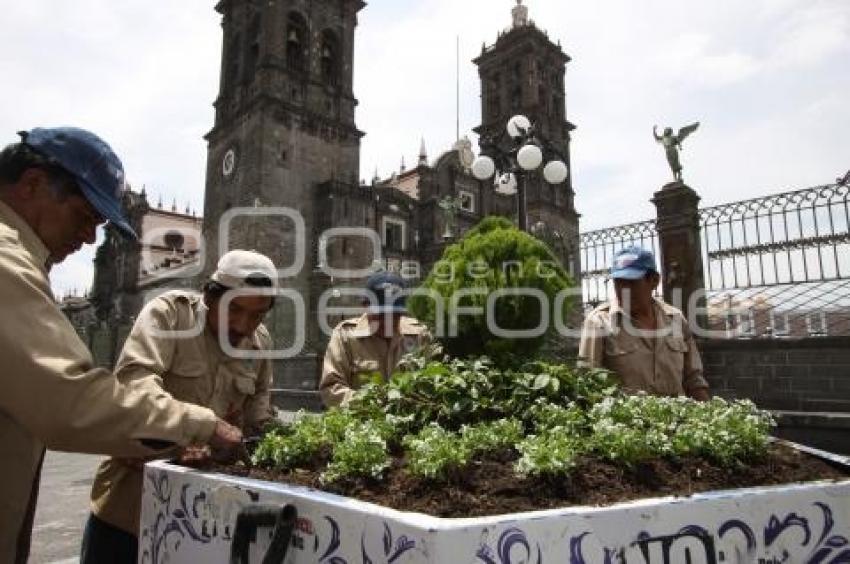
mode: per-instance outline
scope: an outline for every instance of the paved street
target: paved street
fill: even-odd
[[[67,453],[48,452],[45,460],[35,521],[34,535],[30,563],[35,564],[70,564],[78,562],[80,542],[83,527],[88,514],[88,498],[94,473],[102,457]]]

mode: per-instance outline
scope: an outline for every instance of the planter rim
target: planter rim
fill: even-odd
[[[828,486],[850,487],[850,476],[844,479],[827,479],[809,482],[717,490],[695,493],[685,496],[668,496],[645,498],[602,506],[576,506],[476,517],[444,518],[416,512],[407,512],[374,503],[327,492],[304,486],[237,476],[216,472],[207,472],[172,464],[166,461],[155,461],[145,465],[149,468],[184,474],[192,474],[209,479],[224,481],[247,488],[271,489],[297,498],[323,502],[333,506],[364,513],[381,515],[402,523],[431,530],[456,530],[476,526],[563,516],[586,516],[599,513],[613,512],[631,508],[642,508],[706,502],[719,499],[737,499],[783,491],[797,491],[816,490]],[[850,457],[838,455],[782,439],[771,439],[775,443],[782,444],[850,470]]]

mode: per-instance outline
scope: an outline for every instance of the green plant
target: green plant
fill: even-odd
[[[592,408],[588,414],[593,428],[591,440],[595,451],[604,458],[620,461],[630,464],[656,456],[703,456],[726,466],[733,465],[745,459],[762,456],[766,452],[770,429],[776,424],[768,412],[758,410],[752,402],[745,400],[729,402],[721,398],[715,398],[708,402],[698,402],[685,398],[671,398],[637,395],[607,398]]]
[[[514,469],[520,475],[558,478],[567,476],[582,455],[592,456],[628,466],[656,457],[704,457],[727,467],[765,455],[773,419],[749,401],[728,402],[718,398],[702,403],[689,399],[622,394],[609,373],[535,361],[499,368],[487,357],[454,360],[413,357],[407,361],[408,371],[396,374],[390,382],[366,384],[348,408],[333,409],[320,416],[303,416],[291,426],[272,430],[260,442],[252,458],[256,464],[285,469],[300,467],[324,468],[320,478],[325,484],[353,477],[379,478],[392,461],[388,452],[401,448],[410,473],[430,479],[452,480],[471,463],[508,452],[519,456]]]
[[[407,462],[411,472],[416,475],[431,478],[445,477],[449,472],[464,467],[469,461],[471,454],[467,446],[458,434],[447,431],[435,423],[420,430],[416,435],[409,435],[403,440],[403,444],[407,451]]]
[[[769,412],[757,410],[754,404],[748,400],[730,403],[716,397],[709,402],[695,406],[688,418],[680,423],[675,435],[671,437],[672,451],[678,455],[702,455],[728,466],[745,459],[763,456],[767,450],[769,430],[776,424]]]
[[[512,448],[524,437],[524,428],[522,422],[517,419],[501,419],[492,422],[475,425],[464,425],[460,431],[463,447],[473,454],[490,451],[497,451]]]
[[[556,428],[569,435],[574,436],[587,435],[588,415],[576,403],[572,403],[565,407],[545,402],[541,402],[531,408],[531,418],[535,429],[542,432],[546,430]]]
[[[578,458],[586,449],[585,443],[578,437],[571,434],[564,428],[556,427],[551,429],[547,429],[539,434],[529,436],[518,443],[516,447],[521,456],[515,465],[515,470],[518,474],[526,476],[566,476],[576,464]]]
[[[572,304],[568,299],[556,306],[555,296],[573,283],[548,247],[536,238],[517,229],[505,218],[487,217],[471,230],[457,243],[447,247],[423,284],[423,288],[440,296],[445,307],[439,311],[433,298],[423,293],[410,297],[409,307],[415,316],[431,325],[445,328],[447,335],[440,338],[447,352],[455,357],[487,355],[502,363],[512,357],[529,358],[539,349],[545,338],[545,333],[527,338],[507,338],[491,332],[492,324],[501,329],[515,331],[532,329],[541,325],[544,310],[549,318],[546,330],[553,328],[553,318],[564,319]],[[493,322],[489,325],[486,314],[488,300],[494,292],[506,292],[495,300]],[[457,308],[480,308],[480,313],[456,315]],[[528,290],[541,292],[545,297],[544,304]],[[456,332],[452,332],[453,320],[457,321]]]
[[[567,406],[574,402],[585,407],[617,392],[616,380],[607,371],[564,366],[537,361],[500,369],[487,357],[469,359],[433,360],[410,362],[411,371],[394,374],[389,383],[365,386],[351,407],[362,418],[384,416],[396,418],[402,433],[414,433],[431,422],[435,422],[450,430],[457,430],[464,425],[515,417],[529,423],[533,407],[542,402],[554,405]]]
[[[350,410],[332,409],[321,416],[309,415],[304,412],[300,412],[295,423],[283,429],[278,428],[266,434],[259,443],[252,457],[252,462],[257,465],[273,466],[282,469],[289,469],[308,462],[320,455],[324,449],[330,450],[344,437],[347,430],[359,422]]]
[[[367,422],[359,427],[346,429],[343,438],[334,445],[332,458],[326,469],[319,478],[324,483],[330,483],[345,478],[360,476],[369,477],[377,479],[390,464],[386,440],[388,430],[383,422]]]

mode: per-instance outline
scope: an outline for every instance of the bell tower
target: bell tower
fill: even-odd
[[[528,209],[528,224],[531,231],[542,224],[548,232],[557,233],[563,245],[564,266],[576,276],[580,271],[578,248],[578,214],[575,209],[570,152],[571,133],[576,127],[567,119],[565,80],[567,63],[571,60],[558,43],[553,43],[546,32],[538,27],[529,16],[529,8],[523,4],[523,0],[518,0],[512,11],[511,27],[499,33],[495,45],[483,45],[481,53],[473,62],[478,66],[481,83],[481,125],[474,129],[482,138],[499,139],[511,117],[518,114],[525,115],[535,126],[537,131],[557,152],[557,157],[567,164],[568,176],[562,184],[552,186],[545,182],[540,171],[527,174],[526,198]]]
[[[215,9],[222,15],[223,41],[220,83],[213,128],[207,135],[208,149],[203,229],[206,245],[205,274],[214,270],[223,240],[228,248],[252,248],[269,256],[281,270],[302,264],[280,284],[302,297],[306,320],[296,320],[297,307],[289,299],[280,298],[267,322],[278,349],[286,349],[304,335],[307,343],[303,353],[276,364],[275,387],[314,389],[317,374],[316,323],[310,314],[315,304],[311,284],[316,258],[315,201],[316,186],[330,181],[357,185],[361,133],[354,123],[356,100],[353,93],[354,36],[359,11],[366,6],[361,0],[220,0]],[[229,226],[223,225],[222,219],[230,218]]]

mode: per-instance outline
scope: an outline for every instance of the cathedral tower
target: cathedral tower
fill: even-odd
[[[547,184],[539,171],[528,175],[526,192],[529,228],[534,231],[535,226],[545,225],[545,229],[566,241],[563,257],[566,267],[576,274],[580,271],[578,252],[578,215],[575,209],[570,156],[571,133],[576,127],[567,120],[565,83],[566,65],[571,58],[530,19],[528,7],[518,0],[512,12],[512,26],[507,30],[500,33],[494,45],[482,47],[482,52],[473,62],[478,66],[481,83],[481,108],[482,124],[474,130],[483,137],[496,138],[501,135],[509,119],[518,113],[528,117],[540,133],[556,150],[559,155],[547,155],[548,158],[559,157],[568,165],[569,174],[564,183],[554,186]]]
[[[315,187],[328,181],[357,185],[361,131],[356,128],[354,116],[357,103],[353,93],[354,38],[358,12],[366,5],[360,0],[221,0],[215,8],[222,16],[223,44],[219,95],[215,102],[215,124],[207,136],[208,155],[204,218],[204,235],[207,246],[205,274],[214,268],[223,236],[227,238],[227,248],[252,248],[271,257],[280,270],[296,265],[300,254],[304,264],[280,283],[302,296],[306,319],[296,326],[292,300],[281,298],[267,322],[279,349],[285,349],[304,336],[307,346],[305,352],[277,367],[275,388],[314,388],[317,369],[315,322],[310,317],[316,297],[311,287],[316,259]],[[279,207],[298,211],[298,220],[276,214]],[[228,229],[220,229],[221,218],[236,214]]]

